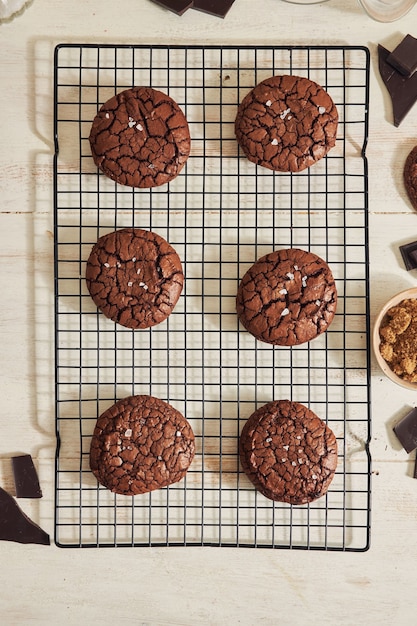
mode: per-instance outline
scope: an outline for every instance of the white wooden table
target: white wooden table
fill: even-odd
[[[59,42],[178,44],[346,44],[367,46],[371,51],[369,165],[371,319],[389,295],[416,284],[416,273],[404,270],[398,245],[417,239],[417,217],[408,200],[402,184],[402,167],[407,154],[417,142],[417,105],[398,128],[393,127],[390,102],[377,70],[376,44],[392,49],[406,33],[417,36],[417,8],[394,25],[370,21],[355,0],[333,0],[317,6],[298,6],[277,0],[237,0],[224,21],[192,10],[180,18],[145,0],[88,0],[56,3],[51,0],[35,0],[23,15],[0,27],[2,58],[0,67],[1,103],[0,225],[3,305],[0,324],[2,420],[0,447],[0,485],[13,492],[10,458],[14,453],[31,453],[39,470],[44,498],[20,503],[27,513],[53,536],[54,462],[55,448],[53,386],[53,220],[52,205],[53,109],[53,48]],[[371,549],[363,553],[196,548],[107,549],[75,550],[1,542],[0,616],[3,624],[109,624],[118,623],[152,625],[241,624],[353,624],[398,625],[413,623],[415,587],[417,483],[412,477],[414,458],[404,452],[392,433],[392,426],[416,401],[416,394],[398,387],[384,378],[373,360],[372,381],[372,456],[373,460]]]

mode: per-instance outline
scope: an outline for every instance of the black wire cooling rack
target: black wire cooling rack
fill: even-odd
[[[55,199],[56,473],[55,542],[61,547],[202,545],[361,551],[369,547],[370,523],[370,395],[367,167],[365,152],[368,131],[369,53],[364,47],[213,47],[74,45],[61,44],[55,50]],[[149,393],[171,403],[188,418],[196,435],[197,455],[184,481],[135,498],[115,495],[97,484],[88,463],[91,436],[97,416],[122,396]],[[167,186],[146,190],[123,188],[96,171],[87,142],[91,123],[100,105],[116,92],[137,85],[148,85],[166,92],[178,102],[189,120],[193,151],[183,172]],[[329,424],[338,438],[339,456],[337,473],[326,496],[311,504],[298,507],[272,502],[256,492],[240,468],[237,451],[239,432],[254,409],[274,399],[292,399],[305,404]],[[326,88],[337,105],[340,119],[337,144],[324,159],[299,174],[276,173],[254,165],[240,155],[233,131],[238,102],[260,81],[279,72],[307,76]],[[235,311],[235,296],[240,279],[256,258],[276,248],[292,246],[311,250],[328,261],[336,280],[339,298],[337,315],[328,331],[313,341],[290,349],[258,342],[239,325]],[[96,310],[84,282],[86,258],[99,235],[128,225],[157,231],[173,245],[182,259],[186,279],[184,292],[169,320],[149,330],[133,331],[115,325]]]

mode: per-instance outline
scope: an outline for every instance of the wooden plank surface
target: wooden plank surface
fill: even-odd
[[[406,33],[417,34],[417,9],[393,25],[370,21],[355,0],[333,0],[316,6],[298,6],[278,0],[237,0],[224,21],[193,10],[179,18],[147,0],[88,0],[59,3],[48,0],[36,0],[20,17],[0,27],[2,61],[0,65],[2,149],[0,155],[0,244],[3,304],[0,321],[2,422],[0,445],[0,485],[13,491],[10,458],[14,453],[31,453],[38,468],[44,497],[40,501],[20,503],[26,513],[53,535],[54,448],[53,363],[53,251],[52,228],[53,88],[53,47],[60,42],[265,44],[347,44],[368,46],[372,57],[370,133],[367,153],[369,161],[371,319],[388,296],[416,283],[416,273],[404,269],[398,249],[400,244],[417,239],[417,217],[408,201],[402,183],[402,168],[406,155],[417,142],[417,105],[413,108],[399,128],[393,126],[389,99],[377,71],[377,43],[392,49]],[[417,484],[412,477],[414,455],[403,452],[392,433],[392,425],[416,403],[416,396],[386,380],[372,361],[372,438],[373,474],[371,550],[362,554],[204,548],[73,550],[1,542],[2,582],[0,593],[0,613],[4,624],[112,624],[116,622],[147,625],[245,624],[364,624],[387,625],[412,623],[414,612],[409,599],[416,592],[412,571],[416,560],[415,523],[417,512]]]

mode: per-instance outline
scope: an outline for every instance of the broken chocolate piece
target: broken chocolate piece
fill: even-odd
[[[230,9],[234,2],[234,0],[194,0],[194,9],[210,14],[215,16],[224,18]]]
[[[387,58],[387,62],[405,76],[411,76],[417,68],[417,39],[408,34],[389,56]]]
[[[405,266],[408,272],[409,271],[417,268],[417,241],[411,243],[400,246],[400,250]]]
[[[30,543],[46,545],[50,545],[50,536],[27,517],[20,508],[13,497],[0,487],[0,540],[13,541],[20,543],[26,544]]]
[[[42,498],[42,492],[39,483],[37,473],[31,456],[31,454],[17,456],[12,458],[12,462],[16,494],[17,498]]]
[[[417,408],[413,408],[410,412],[395,425],[393,430],[407,453],[411,452],[417,448]]]
[[[398,127],[417,100],[417,71],[409,76],[404,76],[387,61],[390,55],[389,51],[379,44],[378,47],[379,69],[383,81],[387,88],[391,98],[393,106],[394,125]],[[408,64],[412,68],[412,61]]]
[[[413,478],[417,479],[417,453],[416,455],[414,469]]]
[[[224,18],[233,4],[235,0],[152,0],[157,4],[179,15],[183,15],[189,8],[192,8],[215,16]]]
[[[152,0],[157,4],[181,16],[190,8],[192,8],[193,4],[194,4],[193,0]]]

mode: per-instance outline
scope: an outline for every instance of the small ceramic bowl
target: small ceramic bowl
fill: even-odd
[[[359,0],[359,2],[367,14],[373,19],[377,21],[387,23],[395,21],[401,18],[409,12],[414,6],[416,4],[416,0]]]
[[[417,383],[413,383],[405,380],[395,374],[391,369],[388,363],[382,357],[379,350],[380,342],[379,328],[383,319],[390,308],[398,304],[404,300],[411,299],[417,299],[417,287],[413,287],[405,290],[391,297],[380,310],[374,322],[372,342],[375,356],[379,366],[386,376],[392,381],[405,388],[416,391],[417,389]]]
[[[0,0],[0,21],[8,21],[19,15],[31,4],[33,0]]]
[[[301,4],[305,5],[312,4],[317,4],[329,1],[327,0],[283,0],[286,2],[293,4]]]

